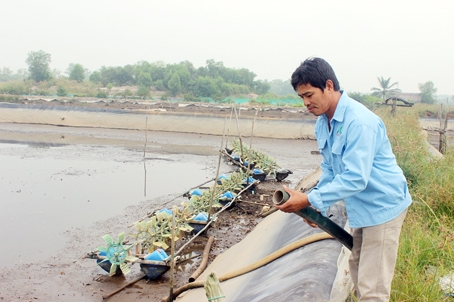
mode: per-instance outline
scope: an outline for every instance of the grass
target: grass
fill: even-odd
[[[445,275],[454,273],[454,167],[453,163],[454,157],[453,147],[448,147],[446,154],[443,158],[435,158],[431,156],[426,146],[425,138],[418,123],[420,112],[427,110],[416,106],[412,108],[399,109],[395,117],[391,117],[387,108],[376,111],[385,122],[397,161],[407,178],[413,201],[403,226],[399,248],[399,252],[392,289],[391,301],[452,301],[452,298],[446,296],[439,284],[439,279]]]

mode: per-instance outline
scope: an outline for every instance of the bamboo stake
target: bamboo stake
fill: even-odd
[[[127,287],[135,283],[136,283],[146,277],[146,275],[143,275],[127,283],[121,287],[114,291],[109,294],[105,295],[102,296],[103,300],[105,300],[109,298],[117,293],[121,291]]]
[[[446,152],[447,141],[446,138],[446,133],[448,121],[449,113],[449,107],[447,103],[446,107],[445,118],[443,122],[443,112],[444,114],[443,106],[444,105],[440,104],[439,111],[439,119],[440,127],[438,131],[439,133],[439,147],[438,149],[441,154],[445,154]]]
[[[208,277],[204,285],[205,290],[208,301],[213,302],[224,302],[226,301],[225,296],[220,285],[220,284],[219,280],[214,272],[212,272]]]
[[[397,100],[394,98],[392,100],[392,104],[391,113],[392,117],[395,117],[396,109]]]
[[[172,225],[171,236],[172,234],[171,241],[171,255],[170,280],[169,284],[170,288],[169,298],[169,302],[173,301],[173,288],[174,282],[175,262],[175,209],[172,209]]]
[[[225,118],[224,123],[223,136],[222,136],[220,149],[219,152],[217,169],[214,183],[212,191],[212,194],[210,199],[208,215],[208,219],[209,221],[210,217],[212,211],[212,204],[214,199],[215,191],[216,193],[217,180],[219,176],[220,165],[222,156],[222,149],[224,138],[225,132],[226,120]]]
[[[147,175],[146,162],[144,158],[144,195],[146,198],[146,188],[147,186],[146,185]]]
[[[236,120],[237,124],[237,128],[238,134],[240,145],[241,156],[240,160],[241,164],[244,157],[243,151],[242,140],[239,126],[238,113],[237,115],[236,104],[234,108],[235,112]]]
[[[148,121],[148,116],[146,116],[146,120],[145,133],[145,138],[144,149],[144,153],[143,157],[145,158],[146,151],[147,141],[147,137]]]
[[[252,141],[254,134],[254,126],[255,122],[258,112],[258,110],[256,110],[255,116],[253,121],[252,123],[251,132],[250,143],[248,155],[248,163],[247,170],[248,176],[250,173],[250,167],[252,159],[251,157],[252,145]],[[249,179],[250,178],[246,179],[249,180]]]
[[[146,157],[147,138],[148,120],[148,116],[146,116],[145,134],[144,152],[143,154],[144,160],[144,195],[146,198],[146,187],[147,173],[146,164],[146,160],[145,155]]]
[[[233,113],[233,104],[232,106],[230,116],[228,125],[227,130],[226,142],[225,143],[225,148],[227,148],[228,143],[229,133],[230,125]]]

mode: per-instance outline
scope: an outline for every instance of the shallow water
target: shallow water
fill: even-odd
[[[99,220],[116,215],[129,205],[161,196],[171,196],[180,194],[184,190],[206,181],[213,175],[213,171],[200,161],[186,156],[186,160],[180,162],[181,156],[175,155],[157,155],[143,159],[143,152],[108,146],[67,145],[55,147],[20,144],[0,144],[0,189],[1,195],[0,228],[3,234],[3,243],[0,252],[0,266],[9,266],[17,263],[35,261],[47,258],[55,251],[63,247],[65,243],[64,231],[93,224]]]

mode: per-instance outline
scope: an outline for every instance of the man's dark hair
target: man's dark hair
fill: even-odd
[[[310,84],[311,86],[319,88],[323,91],[326,86],[326,81],[329,80],[333,81],[335,91],[339,91],[340,89],[339,83],[332,67],[323,59],[315,57],[312,57],[307,59],[296,69],[292,75],[291,80],[291,84],[296,92],[298,85],[303,85]]]

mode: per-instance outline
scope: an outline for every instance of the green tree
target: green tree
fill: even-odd
[[[125,89],[123,93],[122,93],[125,99],[126,98],[127,98],[133,95],[132,91],[129,89]]]
[[[258,80],[260,81],[255,81],[253,87],[255,93],[260,95],[261,94],[265,94],[270,90],[271,86],[265,81],[262,81]]]
[[[216,80],[210,77],[198,77],[193,88],[194,90],[193,92],[194,96],[199,97],[209,97],[214,98],[218,97],[222,94],[220,89]]]
[[[108,96],[106,92],[107,91],[99,90],[98,91],[96,95],[97,98],[107,98]]]
[[[353,99],[361,103],[367,107],[372,110],[376,108],[377,106],[376,102],[377,103],[380,103],[380,98],[372,95],[359,92],[349,92],[348,95]]]
[[[112,83],[108,83],[106,86],[109,96],[113,87]]]
[[[379,82],[380,86],[381,87],[374,87],[370,90],[374,91],[372,93],[373,96],[381,97],[384,100],[390,97],[395,95],[402,90],[395,88],[398,84],[398,82],[393,82],[395,83],[390,84],[391,80],[391,78],[385,79],[381,76],[382,77],[377,78]]]
[[[430,81],[429,81],[425,83],[419,83],[418,86],[420,91],[422,95],[421,103],[434,104],[436,101],[436,94],[437,90],[434,86],[434,83]]]
[[[174,73],[168,82],[168,85],[169,89],[174,96],[178,94],[181,90],[182,87],[180,77],[177,73]]]
[[[3,67],[3,68],[4,69],[0,68],[0,82],[4,82],[8,81],[12,79],[13,72],[8,68],[7,67]]]
[[[139,76],[138,77],[138,85],[142,85],[146,87],[150,87],[152,84],[152,79],[149,73],[145,72],[141,72]]]
[[[291,84],[289,79],[285,81],[277,79],[276,79],[269,82],[265,81],[270,87],[269,93],[270,92],[275,93],[282,96],[289,95],[293,95],[297,96],[297,95]]]
[[[191,74],[189,70],[189,68],[192,66],[184,62],[183,62],[175,66],[174,73],[178,74],[179,78],[180,78],[181,88],[182,91],[186,92],[190,89],[189,88],[191,81]]]
[[[51,55],[41,50],[34,52],[29,52],[26,61],[28,65],[28,69],[30,73],[30,78],[37,82],[50,80],[51,76],[50,66],[49,65],[51,61]]]
[[[162,80],[157,80],[154,84],[155,88],[160,91],[162,91],[166,89]]]
[[[89,81],[95,83],[100,83],[101,81],[101,73],[98,71],[94,71],[89,77]]]
[[[61,86],[59,86],[57,90],[57,95],[60,96],[66,96],[67,94],[67,92],[65,88]]]
[[[69,78],[70,80],[74,80],[78,82],[79,83],[83,82],[83,81],[85,78],[85,71],[82,65],[80,64],[74,64],[74,65],[71,71],[70,70]]]
[[[144,98],[149,96],[150,95],[150,91],[149,87],[148,87],[141,85],[140,85],[137,90],[136,95]]]

